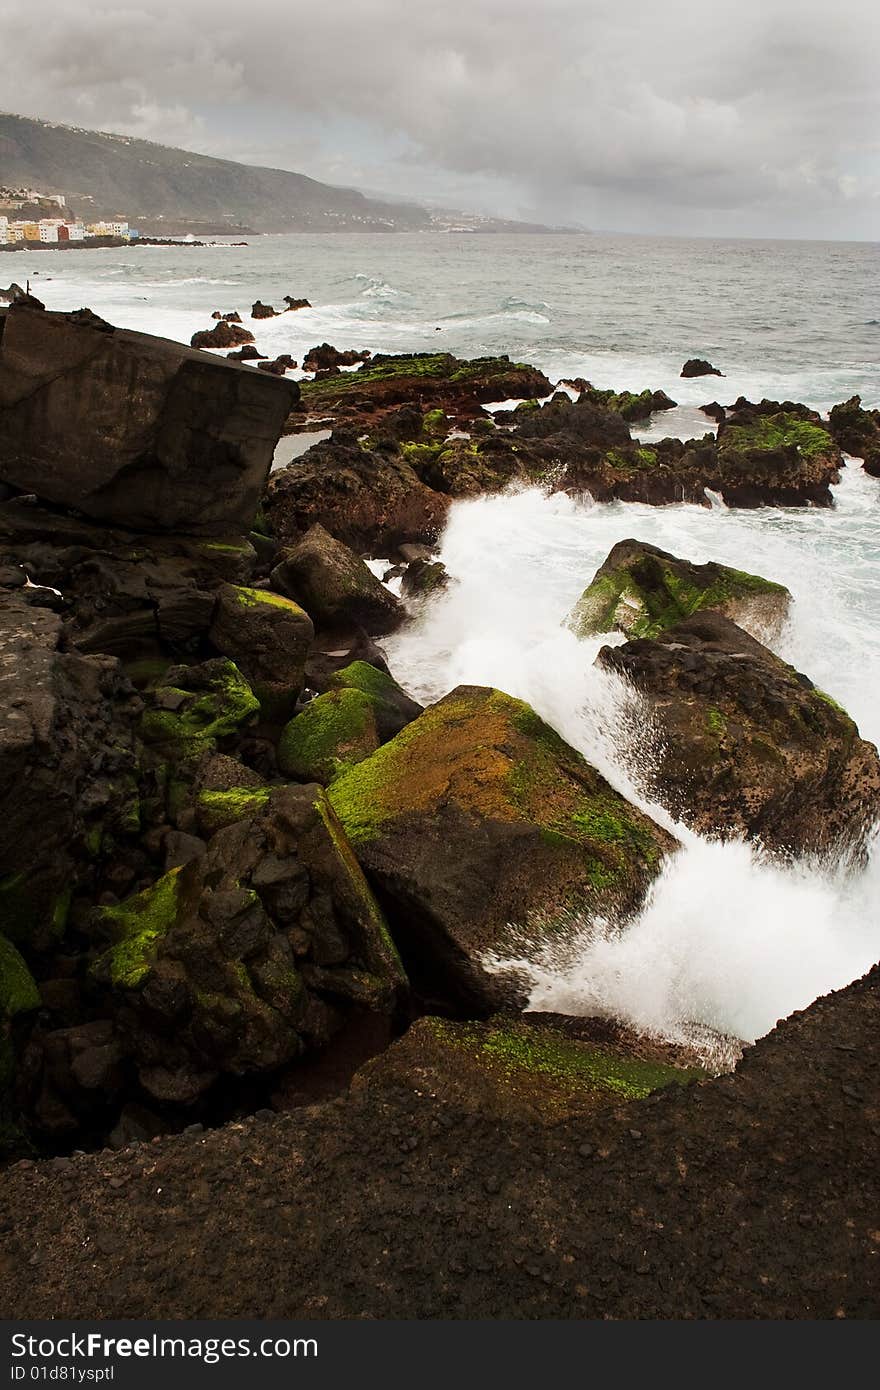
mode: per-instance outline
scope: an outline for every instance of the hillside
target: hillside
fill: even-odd
[[[9,114],[0,114],[0,185],[36,188],[44,192],[63,193],[76,214],[88,218],[122,216],[148,234],[191,232],[201,234],[243,231],[264,232],[358,230],[415,230],[432,225],[431,215],[414,204],[385,203],[350,189],[333,187],[294,172],[249,166],[123,136],[65,126]]]

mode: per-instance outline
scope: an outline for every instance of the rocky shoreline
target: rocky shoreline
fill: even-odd
[[[880,414],[846,401],[825,420],[800,403],[767,401],[707,407],[718,434],[640,446],[630,426],[675,404],[661,392],[612,393],[579,381],[560,391],[536,368],[501,357],[462,361],[444,353],[392,357],[315,347],[310,380],[294,381],[283,358],[263,370],[108,325],[89,311],[50,313],[25,298],[0,311],[0,1129],[7,1271],[31,1317],[69,1311],[61,1261],[77,1264],[78,1316],[248,1313],[331,1316],[645,1316],[734,1316],[865,1315],[864,1239],[821,1227],[827,1282],[798,1293],[778,1250],[780,1213],[743,1235],[741,1216],[759,1186],[788,1202],[800,1174],[773,1170],[799,1106],[817,1109],[816,1153],[848,1165],[858,1220],[868,1205],[867,1131],[879,1121],[862,1079],[873,1056],[876,977],[815,1005],[750,1051],[732,1078],[707,1082],[698,1057],[600,1021],[525,1015],[522,982],[488,965],[513,947],[535,951],[578,910],[626,923],[679,842],[623,797],[525,703],[497,690],[461,686],[424,710],[389,672],[380,640],[450,582],[434,551],[451,502],[525,483],[605,501],[707,502],[707,490],[734,506],[829,506],[847,453],[877,471]],[[880,809],[880,760],[843,709],[768,649],[788,615],[788,590],[758,576],[625,541],[591,579],[567,622],[582,637],[620,630],[628,640],[598,655],[648,710],[649,798],[706,836],[755,838],[782,860],[814,852],[859,862]],[[657,1258],[603,1257],[588,1278],[584,1168],[608,1146],[614,1197],[596,1229],[609,1232],[655,1173],[670,1170],[655,1228],[677,1232]],[[403,1287],[428,1226],[505,1192],[516,1165],[517,1210],[534,1228],[511,1269],[488,1238],[438,1237],[443,1260],[419,1296]],[[726,1271],[707,1301],[694,1285],[715,1263],[706,1240],[671,1274],[698,1213],[751,1269],[741,1288]],[[339,1275],[331,1211],[307,1197],[319,1170],[345,1226],[351,1267]],[[279,435],[321,428],[331,437],[269,474]],[[237,314],[217,313],[210,346],[252,343]],[[185,1273],[173,1274],[161,1229],[171,1216],[191,1253]],[[431,1177],[458,1160],[466,1173],[429,1216]],[[398,599],[363,560],[383,558],[402,583]],[[712,1206],[710,1152],[728,1175],[726,1197]],[[824,1203],[828,1175],[817,1158],[802,1181]],[[233,1275],[233,1252],[250,1268],[257,1306]],[[302,1288],[277,1283],[282,1255],[295,1263]],[[132,1252],[149,1244],[150,1295]],[[92,1220],[101,1234],[97,1260],[79,1228]],[[546,1256],[571,1231],[571,1260]],[[837,1055],[831,1027],[859,1042]],[[219,1225],[203,1218],[223,1190]],[[35,1258],[22,1255],[24,1213]],[[668,1145],[660,1168],[642,1158]],[[257,300],[252,319],[279,314]],[[147,1199],[159,1171],[163,1201]],[[380,1264],[392,1277],[366,1287]]]

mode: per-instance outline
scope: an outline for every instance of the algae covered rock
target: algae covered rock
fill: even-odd
[[[697,565],[643,542],[627,539],[615,545],[567,619],[567,625],[581,638],[618,630],[637,638],[654,637],[697,611],[712,610],[726,615],[754,634],[771,640],[778,636],[787,618],[791,595],[784,585],[713,562]]]
[[[721,614],[704,611],[650,640],[637,640],[599,652],[599,664],[622,675],[642,695],[654,743],[646,790],[676,817],[703,834],[726,839],[744,837],[761,841],[768,849],[790,853],[841,853],[858,857],[880,811],[880,761],[874,746],[860,738],[856,725],[834,701]]]
[[[278,745],[278,765],[282,772],[299,780],[329,783],[350,767],[368,757],[383,743],[394,736],[422,712],[422,707],[410,698],[389,674],[363,661],[355,661],[329,678],[327,690],[307,705],[283,730]]]
[[[506,356],[460,360],[447,353],[376,354],[356,371],[331,376],[302,384],[302,406],[310,412],[351,420],[363,425],[373,424],[403,404],[443,406],[463,414],[477,414],[481,403],[517,398],[533,398],[548,395],[552,388],[548,379],[541,371],[527,364],[513,362]]]
[[[284,774],[303,781],[314,781],[327,784],[351,766],[365,759],[380,746],[373,701],[369,695],[358,689],[343,688],[328,691],[313,700],[285,726],[278,743],[278,766]]]
[[[221,1074],[246,1075],[271,1071],[326,1043],[353,1007],[392,1012],[406,987],[406,978],[382,915],[321,788],[277,787],[263,795],[241,788],[236,819],[215,833],[204,855],[164,876],[151,888],[117,906],[97,909],[93,929],[99,946],[92,972],[95,987],[107,989],[117,1031],[147,1093],[162,1101],[193,1103]]]
[[[778,505],[832,505],[831,485],[838,482],[842,460],[839,447],[816,412],[789,402],[762,401],[758,404],[739,399],[719,424],[717,438],[717,464],[723,499],[730,506]]]
[[[363,660],[355,660],[331,675],[327,683],[329,690],[357,690],[370,698],[380,739],[383,743],[393,737],[422,713],[423,707],[404,691],[389,673]]]
[[[340,630],[362,627],[368,632],[379,633],[390,631],[399,621],[399,603],[353,551],[332,536],[320,524],[314,524],[296,545],[285,551],[271,577],[274,588],[301,603],[319,628]]]
[[[216,606],[209,634],[212,645],[220,652],[234,661],[250,684],[261,705],[265,717],[281,719],[292,712],[303,686],[306,658],[315,631],[309,615],[296,602],[269,590],[223,584],[218,591]]]
[[[141,720],[141,732],[145,742],[157,749],[173,763],[188,762],[216,749],[219,742],[237,735],[242,729],[255,722],[260,712],[260,703],[236,664],[227,658],[214,658],[196,666],[169,668],[158,685],[148,692],[149,705]]]
[[[677,843],[618,793],[524,703],[491,688],[460,687],[421,715],[391,741],[332,783],[328,796],[362,865],[389,907],[394,929],[410,968],[430,998],[443,998],[484,1010],[510,991],[487,967],[485,954],[516,946],[518,955],[528,948],[528,939],[564,930],[565,914],[598,912],[607,917],[622,917],[638,906],[663,857]]]
[[[354,1092],[404,1089],[440,1099],[450,1110],[494,1118],[501,1122],[554,1124],[642,1098],[663,1087],[701,1080],[707,1074],[694,1066],[687,1066],[673,1048],[648,1043],[603,1020],[545,1018],[539,1015],[497,1016],[486,1022],[460,1022],[431,1016],[418,1019],[390,1049],[364,1066],[354,1078]]]

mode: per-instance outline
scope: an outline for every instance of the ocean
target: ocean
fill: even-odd
[[[822,410],[859,392],[865,405],[880,407],[880,248],[877,244],[686,240],[671,237],[413,235],[267,236],[244,246],[23,253],[6,258],[11,278],[31,284],[50,309],[88,306],[112,322],[187,341],[215,309],[247,311],[256,298],[280,305],[283,294],[308,298],[314,307],[253,325],[260,350],[301,356],[316,343],[384,351],[447,350],[463,357],[502,352],[542,367],[552,379],[583,375],[599,387],[665,389],[681,407],[656,418],[650,434],[700,435],[710,428],[698,405],[739,396],[797,400]],[[592,666],[598,643],[579,642],[560,624],[614,543],[631,535],[698,562],[713,559],[782,581],[796,600],[776,649],[848,709],[867,738],[880,741],[880,483],[853,463],[845,469],[831,509],[730,510],[720,505],[655,508],[623,503],[600,506],[531,489],[454,505],[440,553],[457,583],[385,643],[392,670],[421,700],[434,700],[462,681],[491,684],[526,699],[620,788],[668,825],[668,816],[642,798],[628,775],[618,688]],[[725,1060],[718,1035],[750,1043],[795,1009],[859,976],[880,957],[880,854],[858,873],[811,861],[781,867],[747,844],[708,842],[675,825],[685,849],[670,861],[638,918],[621,929],[598,921],[576,922],[566,949],[518,963],[532,981],[532,1006],[572,1013],[608,1012],[650,1033],[699,1045],[709,1060]],[[708,357],[726,376],[681,381],[680,365],[691,356]]]

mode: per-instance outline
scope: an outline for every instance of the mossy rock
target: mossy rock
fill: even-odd
[[[719,451],[723,456],[735,453],[772,452],[793,448],[805,459],[817,459],[836,456],[837,447],[828,429],[821,424],[791,412],[782,411],[775,413],[755,413],[740,423],[736,415],[719,430],[718,443]]]
[[[150,887],[116,906],[98,908],[94,916],[98,927],[114,938],[114,943],[98,957],[92,968],[95,977],[106,981],[118,988],[137,989],[144,981],[149,973],[160,941],[175,924],[179,907],[181,872],[180,868],[172,870]]]
[[[619,794],[523,702],[490,688],[460,687],[421,715],[390,742],[333,782],[327,795],[368,875],[389,902],[393,928],[414,971],[421,973],[434,998],[440,994],[458,1003],[484,1007],[508,996],[510,986],[486,970],[486,953],[521,952],[565,931],[575,912],[623,918],[639,905],[664,856],[677,842]]]
[[[701,611],[651,640],[640,639],[601,649],[596,663],[619,674],[639,695],[645,716],[645,732],[634,755],[639,759],[632,771],[649,797],[704,837],[758,840],[765,851],[785,855],[843,855],[848,862],[863,859],[872,829],[880,814],[880,762],[875,746],[860,738],[857,726],[833,699],[719,612]]]
[[[209,837],[219,830],[257,813],[268,802],[272,787],[233,787],[224,789],[202,788],[196,796],[196,812],[201,833]]]
[[[216,650],[235,662],[259,701],[263,718],[270,723],[282,722],[291,715],[303,687],[306,659],[314,634],[314,626],[309,616],[297,602],[271,590],[225,584],[219,587],[209,638]]]
[[[778,636],[787,617],[792,595],[782,584],[712,562],[697,566],[641,541],[627,540],[616,544],[565,622],[581,639],[617,630],[633,638],[653,638],[698,611],[712,610],[723,614],[757,636],[770,641]]]
[[[14,945],[4,937],[0,935],[0,1020],[10,1020],[23,1013],[35,1010],[40,1007],[40,996],[37,986],[25,961]]]
[[[356,690],[369,697],[372,703],[380,742],[384,742],[393,737],[422,713],[423,707],[410,697],[390,674],[363,660],[355,660],[332,675],[327,683],[330,690]]]
[[[425,1017],[416,1021],[400,1041],[359,1071],[354,1090],[404,1088],[439,1098],[447,1107],[505,1122],[554,1124],[648,1096],[658,1089],[705,1079],[705,1071],[670,1063],[657,1057],[643,1056],[617,1041],[593,1041],[529,1016],[518,1018],[500,1015],[487,1022],[456,1022],[445,1018]]]
[[[219,741],[232,737],[257,720],[260,710],[260,702],[237,666],[228,658],[216,658],[193,667],[175,667],[166,672],[163,683],[148,693],[150,704],[142,717],[141,730],[144,741],[159,750],[172,762],[191,762],[206,752],[215,750]]]
[[[373,698],[359,689],[342,688],[330,690],[313,700],[285,726],[278,743],[278,765],[283,774],[302,781],[316,781],[325,785],[350,767],[366,758],[379,747],[380,740],[376,724]]]

